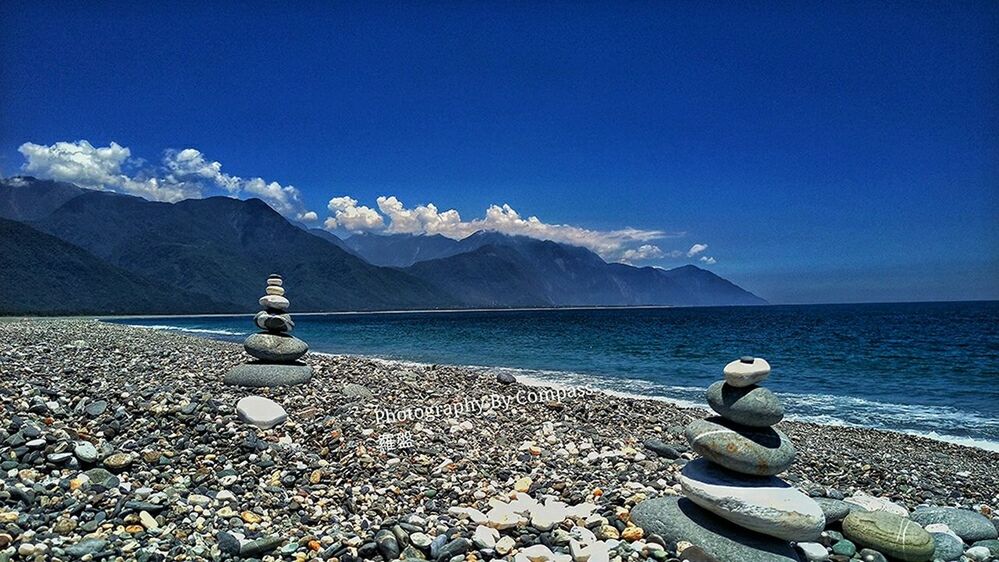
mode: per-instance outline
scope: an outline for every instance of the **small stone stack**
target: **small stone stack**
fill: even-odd
[[[259,304],[265,308],[254,316],[254,324],[263,331],[251,335],[244,341],[244,350],[258,360],[236,366],[227,373],[224,382],[231,385],[258,387],[265,387],[300,384],[309,381],[312,375],[312,369],[298,360],[308,352],[308,345],[300,339],[290,335],[294,327],[294,323],[287,311],[290,305],[285,295],[282,276],[272,273],[268,278],[264,296],[259,299]]]
[[[692,421],[686,428],[685,436],[694,451],[702,457],[685,465],[678,477],[686,499],[664,498],[642,502],[632,513],[633,520],[648,531],[657,532],[674,540],[686,540],[720,560],[796,560],[788,541],[811,541],[818,538],[825,526],[825,517],[820,506],[812,499],[776,476],[790,467],[797,452],[786,435],[772,426],[782,420],[784,413],[781,403],[773,393],[757,384],[769,377],[770,365],[761,358],[743,357],[728,364],[723,371],[725,379],[710,386],[706,395],[710,406],[720,416]]]

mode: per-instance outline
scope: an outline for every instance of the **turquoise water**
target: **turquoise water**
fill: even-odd
[[[915,433],[999,450],[999,302],[645,309],[434,312],[413,313],[296,315],[296,335],[307,341],[314,351],[365,355],[406,361],[468,365],[516,370],[520,376],[557,383],[584,384],[613,391],[703,406],[704,388],[721,377],[722,366],[740,355],[764,356],[774,369],[767,385],[782,397],[790,417],[823,423],[865,426]],[[115,320],[122,323],[178,330],[237,342],[254,330],[249,316]]]

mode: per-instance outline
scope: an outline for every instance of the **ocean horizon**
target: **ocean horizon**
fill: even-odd
[[[461,365],[496,373],[509,372],[528,384],[584,386],[623,396],[662,400],[685,406],[705,408],[704,390],[721,375],[720,366],[741,354],[767,358],[774,370],[767,384],[786,404],[790,419],[822,424],[873,428],[914,434],[999,452],[999,414],[993,411],[999,396],[999,301],[955,302],[783,305],[756,307],[586,307],[537,309],[296,313],[296,333],[318,353],[356,355],[405,363]],[[244,315],[105,318],[109,322],[174,331],[237,343],[254,331]]]

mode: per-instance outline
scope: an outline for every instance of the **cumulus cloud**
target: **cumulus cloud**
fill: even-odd
[[[687,251],[687,257],[693,257],[707,250],[709,246],[706,244],[696,243]]]
[[[707,265],[712,265],[718,262],[715,258],[706,256],[702,256],[699,260]]]
[[[70,182],[90,189],[109,190],[140,196],[151,200],[173,202],[219,192],[235,197],[244,196],[259,197],[280,213],[303,220],[318,220],[317,213],[305,210],[298,188],[259,178],[244,178],[223,172],[221,163],[208,159],[199,149],[165,150],[159,167],[143,166],[144,160],[132,156],[131,150],[112,141],[107,147],[95,147],[85,139],[73,142],[57,142],[49,146],[25,142],[18,149],[26,160],[21,169],[26,173],[41,178]]]
[[[620,261],[624,263],[634,263],[634,262],[660,258],[664,257],[664,253],[657,245],[646,244],[635,248],[626,250],[621,256]]]
[[[313,211],[308,211],[298,216],[299,220],[307,222],[313,222],[318,220],[318,214]]]
[[[327,218],[323,226],[328,230],[341,229],[351,232],[358,232],[380,230],[384,227],[384,219],[378,212],[368,206],[358,206],[358,201],[348,196],[341,196],[329,199],[328,208],[334,215]]]

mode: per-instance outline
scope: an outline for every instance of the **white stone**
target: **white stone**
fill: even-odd
[[[545,545],[538,544],[524,549],[517,553],[514,559],[515,562],[568,562],[573,559],[568,555],[555,554]]]
[[[282,286],[284,281],[280,278],[272,277],[267,279],[267,285],[270,286]]]
[[[269,429],[287,420],[287,413],[281,405],[267,398],[259,396],[249,396],[241,399],[236,406],[238,418],[241,420],[262,429]]]
[[[148,530],[154,530],[159,528],[159,525],[155,518],[149,513],[146,511],[141,511],[139,515],[140,523]]]
[[[539,504],[532,508],[530,512],[531,518],[531,525],[541,531],[549,531],[564,520],[569,516],[568,507],[565,503],[553,500],[549,500],[544,504]]]
[[[288,299],[282,296],[272,295],[265,295],[259,299],[259,305],[266,308],[281,310],[283,311],[288,309],[290,305]]]
[[[808,496],[776,477],[755,477],[743,475],[726,470],[702,458],[687,464],[678,476],[683,491],[690,500],[701,507],[744,528],[786,540],[803,541],[812,541],[818,538],[825,526],[825,518],[820,506]]]
[[[582,526],[574,526],[570,531],[570,536],[583,545],[588,545],[598,541],[592,531]]]
[[[798,548],[805,554],[806,559],[810,562],[819,562],[827,560],[829,555],[826,547],[818,543],[808,542],[797,543]]]
[[[516,545],[516,541],[512,537],[508,536],[504,536],[498,540],[494,548],[495,551],[502,556],[504,556],[510,553]]]
[[[770,374],[770,366],[767,361],[761,358],[752,358],[752,362],[744,362],[740,359],[731,362],[724,367],[724,376],[726,383],[732,386],[739,387],[745,387],[765,380]]]
[[[943,523],[932,523],[934,524],[929,524],[924,527],[924,530],[932,534],[935,533],[940,533],[947,534],[956,538],[959,540],[962,540],[949,526]]]
[[[500,536],[499,532],[495,529],[484,525],[478,525],[473,534],[472,541],[480,548],[494,548],[499,540]]]
[[[876,497],[861,493],[857,494],[843,500],[845,502],[860,507],[869,511],[883,511],[907,518],[909,516],[909,512],[907,508],[895,503],[884,497]]]
[[[265,294],[270,295],[283,296],[285,293],[283,287],[274,285],[268,285],[265,289]]]

